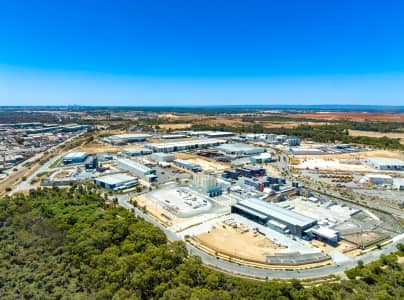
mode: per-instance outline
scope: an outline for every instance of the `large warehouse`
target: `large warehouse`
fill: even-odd
[[[375,157],[371,157],[373,158],[368,158],[366,161],[367,164],[373,168],[378,170],[399,171],[404,171],[404,160],[391,158]]]
[[[149,143],[144,146],[150,149],[151,149],[155,152],[165,152],[165,153],[169,152],[185,150],[199,148],[205,148],[222,144],[227,142],[225,140],[217,139],[199,139],[197,140],[191,140],[171,142],[159,143]]]
[[[152,135],[148,134],[119,134],[117,135],[113,135],[103,138],[104,141],[115,145],[119,145],[138,142],[143,142],[147,139],[152,137]]]
[[[217,147],[215,148],[217,149],[224,154],[229,155],[235,156],[250,155],[254,155],[265,152],[266,151],[262,148],[253,146],[246,144],[238,143],[235,143],[231,144],[224,144]]]
[[[97,178],[94,181],[95,184],[104,188],[108,189],[117,190],[126,189],[137,185],[139,183],[138,182],[137,178],[123,173],[119,173],[119,174],[108,175]]]
[[[64,164],[83,163],[86,159],[88,156],[88,154],[84,152],[71,152],[64,156],[63,160],[63,164]]]
[[[144,165],[129,159],[124,158],[121,158],[117,159],[117,166],[121,169],[126,170],[128,171],[134,175],[138,176],[145,180],[149,182],[154,182],[157,180],[156,171]]]
[[[246,217],[258,223],[266,225],[281,232],[288,233],[301,237],[305,235],[305,231],[317,224],[317,220],[301,214],[278,206],[255,198],[249,198],[251,199],[243,200],[231,206],[231,213],[236,213]]]

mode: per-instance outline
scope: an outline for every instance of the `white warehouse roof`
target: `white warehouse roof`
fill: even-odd
[[[125,183],[129,181],[136,180],[137,180],[137,178],[124,173],[117,173],[119,174],[108,175],[97,178],[95,179],[98,181],[103,182],[109,185],[117,185]]]

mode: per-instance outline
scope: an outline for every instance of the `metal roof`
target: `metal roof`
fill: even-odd
[[[64,159],[71,159],[78,158],[82,158],[88,155],[86,154],[88,153],[82,152],[73,152],[66,154],[64,157]]]
[[[109,185],[112,185],[123,184],[129,181],[137,180],[137,178],[124,173],[117,173],[119,174],[108,175],[97,178],[95,179],[98,181],[103,182]]]
[[[316,219],[303,215],[294,211],[289,210],[273,204],[260,200],[253,198],[240,201],[238,204],[245,208],[251,209],[261,213],[262,214],[268,216],[269,218],[273,217],[288,223],[291,224],[303,227],[317,221]]]
[[[374,164],[381,165],[395,165],[404,166],[404,160],[393,158],[376,157],[372,157],[367,159],[370,162]]]
[[[135,169],[143,173],[149,173],[152,169],[142,164],[136,162],[132,160],[124,158],[119,158],[118,160],[117,158],[117,163],[123,164],[127,166],[128,167]]]
[[[232,144],[224,144],[216,147],[219,151],[228,152],[238,152],[253,153],[264,152],[264,149],[246,144],[238,143],[234,143]]]

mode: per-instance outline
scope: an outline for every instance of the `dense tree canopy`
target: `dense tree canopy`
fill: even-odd
[[[360,265],[346,273],[350,280],[305,289],[297,279],[290,282],[282,281],[259,282],[227,276],[205,268],[198,257],[188,257],[185,246],[182,242],[168,243],[162,231],[140,218],[121,208],[106,205],[103,199],[95,189],[80,186],[69,189],[60,189],[56,188],[31,191],[28,196],[20,195],[0,199],[0,299],[164,299],[168,300],[197,299],[404,299],[404,280],[403,267],[398,263],[396,255],[383,256],[380,260],[367,266]],[[404,255],[402,245],[397,255]]]

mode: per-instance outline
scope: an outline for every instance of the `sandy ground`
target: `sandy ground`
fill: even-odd
[[[314,113],[291,114],[287,117],[302,118],[324,119],[331,120],[342,120],[365,121],[381,121],[400,122],[404,122],[404,113],[399,113],[395,114],[389,113],[382,113],[360,112],[316,112]]]
[[[221,171],[229,168],[231,166],[228,164],[224,163],[213,160],[193,154],[181,152],[177,152],[173,154],[175,155],[174,156],[179,159],[183,159],[191,161],[191,162],[199,164],[204,169],[202,170],[213,171]]]
[[[248,229],[241,227],[236,229],[222,223],[217,223],[212,231],[198,235],[197,237],[200,243],[205,246],[219,252],[227,255],[246,259],[250,259],[265,262],[268,255],[272,255],[280,250],[285,248],[276,245],[267,238],[250,230],[243,233],[243,231]]]
[[[351,153],[336,154],[314,155],[295,155],[294,158],[299,159],[361,159],[369,157],[376,157],[397,158],[404,159],[404,154],[397,151],[379,150],[374,151],[359,152]]]
[[[373,170],[366,165],[353,163],[352,164],[346,163],[340,160],[336,159],[320,159],[312,158],[314,159],[302,160],[300,164],[294,165],[294,168],[299,169],[320,170],[339,171],[362,172],[369,172]]]
[[[370,131],[369,131],[349,130],[349,135],[352,136],[359,136],[378,137],[376,138],[382,137],[395,138],[400,139],[400,143],[403,144],[404,144],[404,133],[386,133]]]
[[[164,209],[160,206],[149,199],[145,196],[143,195],[141,195],[133,198],[133,200],[136,200],[139,208],[146,206],[146,209],[147,213],[151,215],[167,226],[171,226],[185,221],[185,219],[182,219],[177,217],[172,213]]]
[[[350,252],[358,248],[355,244],[354,244],[344,240],[341,240],[338,245],[334,247],[321,241],[316,240],[312,240],[310,243],[315,247],[321,250],[322,253],[327,254],[333,251],[336,251],[342,253]]]
[[[162,129],[172,129],[174,130],[185,129],[189,128],[193,125],[190,123],[183,123],[185,124],[179,123],[181,124],[161,124],[158,126]]]

